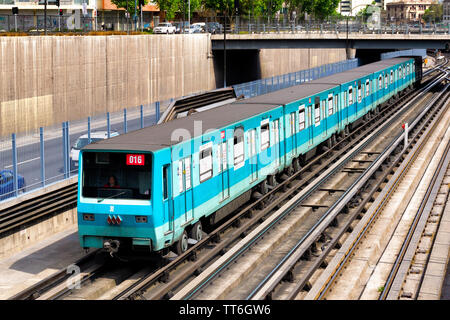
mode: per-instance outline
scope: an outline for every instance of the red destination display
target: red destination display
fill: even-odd
[[[126,157],[126,164],[129,165],[137,166],[141,166],[145,165],[145,158],[143,154],[127,154]]]

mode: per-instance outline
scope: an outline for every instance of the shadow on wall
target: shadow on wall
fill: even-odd
[[[227,86],[253,81],[261,78],[261,70],[259,50],[227,50],[226,57]],[[222,88],[224,83],[224,78],[223,74],[224,66],[224,54],[223,50],[213,50],[214,60],[214,70],[217,88]]]

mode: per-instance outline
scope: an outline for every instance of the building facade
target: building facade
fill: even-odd
[[[422,22],[422,17],[426,10],[431,6],[432,2],[429,0],[404,0],[399,1],[394,1],[386,4],[387,21],[390,23]]]
[[[446,23],[450,23],[450,0],[444,0],[443,3],[443,22]]]
[[[56,6],[55,0],[47,0],[47,30],[53,31],[64,30],[124,30],[136,28],[140,20],[139,16],[135,25],[133,18],[135,0],[129,0],[131,16],[127,21],[125,14],[125,9],[119,9],[109,0],[60,0],[60,7]],[[0,32],[19,30],[22,31],[43,31],[44,27],[44,7],[43,0],[0,0]],[[143,24],[144,28],[153,27],[156,17],[159,22],[160,11],[155,2],[151,2],[143,8]],[[14,16],[12,10],[14,7],[18,7],[18,15]]]

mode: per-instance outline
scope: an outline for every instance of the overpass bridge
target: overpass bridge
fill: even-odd
[[[261,33],[257,33],[235,34],[237,33],[226,34],[226,50],[247,50],[291,48],[352,48],[357,50],[378,49],[386,50],[403,49],[431,49],[450,50],[450,29],[444,29],[440,32],[421,33],[385,32],[387,33],[341,32],[324,32],[316,31],[312,32],[304,31],[299,32],[295,31]],[[213,50],[224,50],[224,34],[211,35],[212,47]]]

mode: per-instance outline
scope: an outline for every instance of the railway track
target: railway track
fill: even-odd
[[[233,217],[218,228],[209,233],[203,240],[192,247],[181,256],[174,259],[167,258],[162,261],[164,266],[156,270],[152,269],[114,296],[114,299],[134,299],[138,298],[161,299],[172,297],[178,289],[201,272],[216,259],[232,248],[237,242],[247,235],[262,222],[267,219],[275,208],[282,206],[282,202],[274,202],[275,197],[286,203],[292,198],[292,194],[306,188],[307,183],[331,167],[333,163],[343,156],[369,132],[384,122],[399,108],[398,104],[414,99],[419,94],[415,92],[410,95],[403,96],[397,101],[395,110],[385,110],[381,113],[386,118],[381,118],[381,114],[369,122],[372,126],[358,128],[347,137],[338,142],[334,147],[312,161],[300,171],[279,184],[273,185],[271,191],[253,204],[245,205]],[[15,296],[16,299],[32,299],[38,297],[59,298],[70,294],[70,290],[55,290],[58,284],[49,286],[51,279],[47,279],[47,287],[53,288],[53,295],[47,295],[45,287],[35,290],[38,294],[20,294]],[[104,271],[101,266],[91,269],[80,268],[87,271],[85,282],[100,277]],[[285,191],[291,189],[291,193]],[[62,283],[59,277],[59,284]]]
[[[449,92],[448,91],[449,85],[446,85],[440,101],[436,105],[432,114],[427,115],[429,121],[418,123],[418,127],[409,143],[408,148],[404,150],[403,161],[398,163],[395,168],[392,168],[391,174],[392,176],[382,190],[373,200],[371,205],[366,212],[363,219],[359,222],[358,227],[349,238],[341,249],[339,256],[337,254],[327,271],[317,280],[318,284],[311,289],[304,298],[307,299],[326,299],[328,293],[334,285],[341,273],[352,258],[355,251],[368,233],[392,194],[398,187],[402,178],[412,164],[427,141],[437,124],[448,107]],[[392,276],[383,292],[388,292],[390,287],[389,282],[394,280],[394,276]],[[396,265],[403,260],[401,254]],[[405,249],[409,242],[408,237],[404,245]],[[394,266],[394,271],[399,269]],[[414,228],[410,231],[414,234]],[[396,271],[391,274],[395,275]]]
[[[431,182],[427,189],[425,196],[415,216],[412,226],[409,231],[390,273],[387,281],[380,295],[379,300],[411,299],[416,300],[418,297],[428,265],[432,249],[442,216],[445,204],[448,197],[448,185],[443,183],[444,177],[450,175],[450,142],[447,142],[444,153],[440,160]],[[447,191],[442,192],[443,197],[436,199],[441,188]]]
[[[115,299],[133,299],[137,298],[154,299],[160,299],[173,297],[175,291],[197,275],[215,260],[228,250],[232,250],[237,242],[250,233],[253,228],[268,218],[268,214],[278,207],[282,206],[283,201],[287,202],[293,194],[306,187],[306,183],[325,170],[341,156],[349,151],[351,144],[343,148],[338,155],[336,151],[349,141],[343,139],[338,145],[313,161],[299,172],[275,187],[270,194],[266,195],[255,203],[244,208],[225,224],[212,232],[203,240],[191,248],[183,255],[179,257],[158,271],[139,280],[115,297]],[[352,138],[359,134],[359,140],[355,139],[355,143],[362,140],[370,131],[386,120],[383,118],[377,122],[373,118],[372,126],[365,131],[361,128],[352,134]],[[256,209],[265,202],[271,203],[263,209]],[[393,113],[385,114],[386,118],[390,117]],[[317,165],[321,161],[325,161],[321,165]],[[278,201],[273,200],[278,197]],[[234,225],[233,229],[229,228]],[[217,243],[220,238],[221,242]]]
[[[326,240],[331,236],[331,241],[327,244],[327,248],[331,249],[338,243],[339,237],[335,237],[328,229],[344,224],[344,228],[339,229],[338,235],[342,235],[349,227],[352,220],[348,217],[355,217],[361,213],[349,215],[349,205],[355,197],[359,197],[362,189],[373,175],[381,168],[385,171],[381,166],[396,149],[401,140],[401,136],[396,142],[388,145],[386,151],[379,154],[374,161],[364,159],[363,162],[371,163],[358,178],[354,181],[349,189],[329,189],[335,192],[344,192],[338,201],[325,204],[326,211],[322,216],[320,213],[312,214],[314,222],[309,219],[302,221],[302,225],[309,225],[303,230],[292,232],[294,238],[301,239],[291,247],[283,245],[293,241],[288,237],[281,237],[280,241],[282,245],[273,247],[273,260],[265,259],[254,263],[250,260],[258,259],[258,253],[270,245],[263,238],[270,233],[267,238],[274,237],[274,233],[283,233],[287,229],[277,225],[292,212],[296,216],[301,214],[295,209],[304,205],[312,191],[310,186],[298,194],[288,203],[282,206],[277,212],[214,264],[210,268],[175,295],[174,299],[244,299],[270,299],[277,286],[286,280],[294,282],[296,265],[303,260],[314,260],[313,267],[303,277],[288,295],[284,294],[282,298],[294,298],[299,291],[304,287],[313,271],[322,265],[329,250],[318,250],[317,247],[323,246]],[[253,263],[253,270],[233,284],[239,289],[225,291],[221,295],[214,293],[223,282],[230,283],[238,276],[234,275],[248,263]],[[337,163],[333,173],[340,169],[348,170],[352,168],[343,167],[349,160],[354,158],[369,143],[365,143]],[[265,267],[278,259],[279,263],[272,269],[268,269],[268,275],[258,283],[252,291],[243,287],[255,285],[254,279],[259,277],[264,271]],[[329,173],[325,172],[311,183],[315,189],[329,178]],[[393,123],[391,121],[373,133],[373,137],[377,136]],[[247,259],[241,257],[250,250],[258,252]],[[214,286],[209,290],[215,294],[208,294],[208,287],[214,281]],[[286,255],[280,259],[279,252],[289,251]],[[306,206],[320,207],[321,200],[318,204],[306,204]],[[263,255],[272,255],[266,249]],[[337,215],[346,217],[340,220]],[[230,276],[226,278],[228,268]],[[428,105],[433,105],[435,98]],[[255,246],[259,242],[263,243],[259,246]],[[216,280],[220,276],[223,281]],[[359,167],[355,172],[362,171]],[[297,229],[293,225],[290,229]],[[238,264],[233,267],[234,262]],[[360,205],[361,210],[364,205]],[[243,263],[238,262],[243,259]]]

